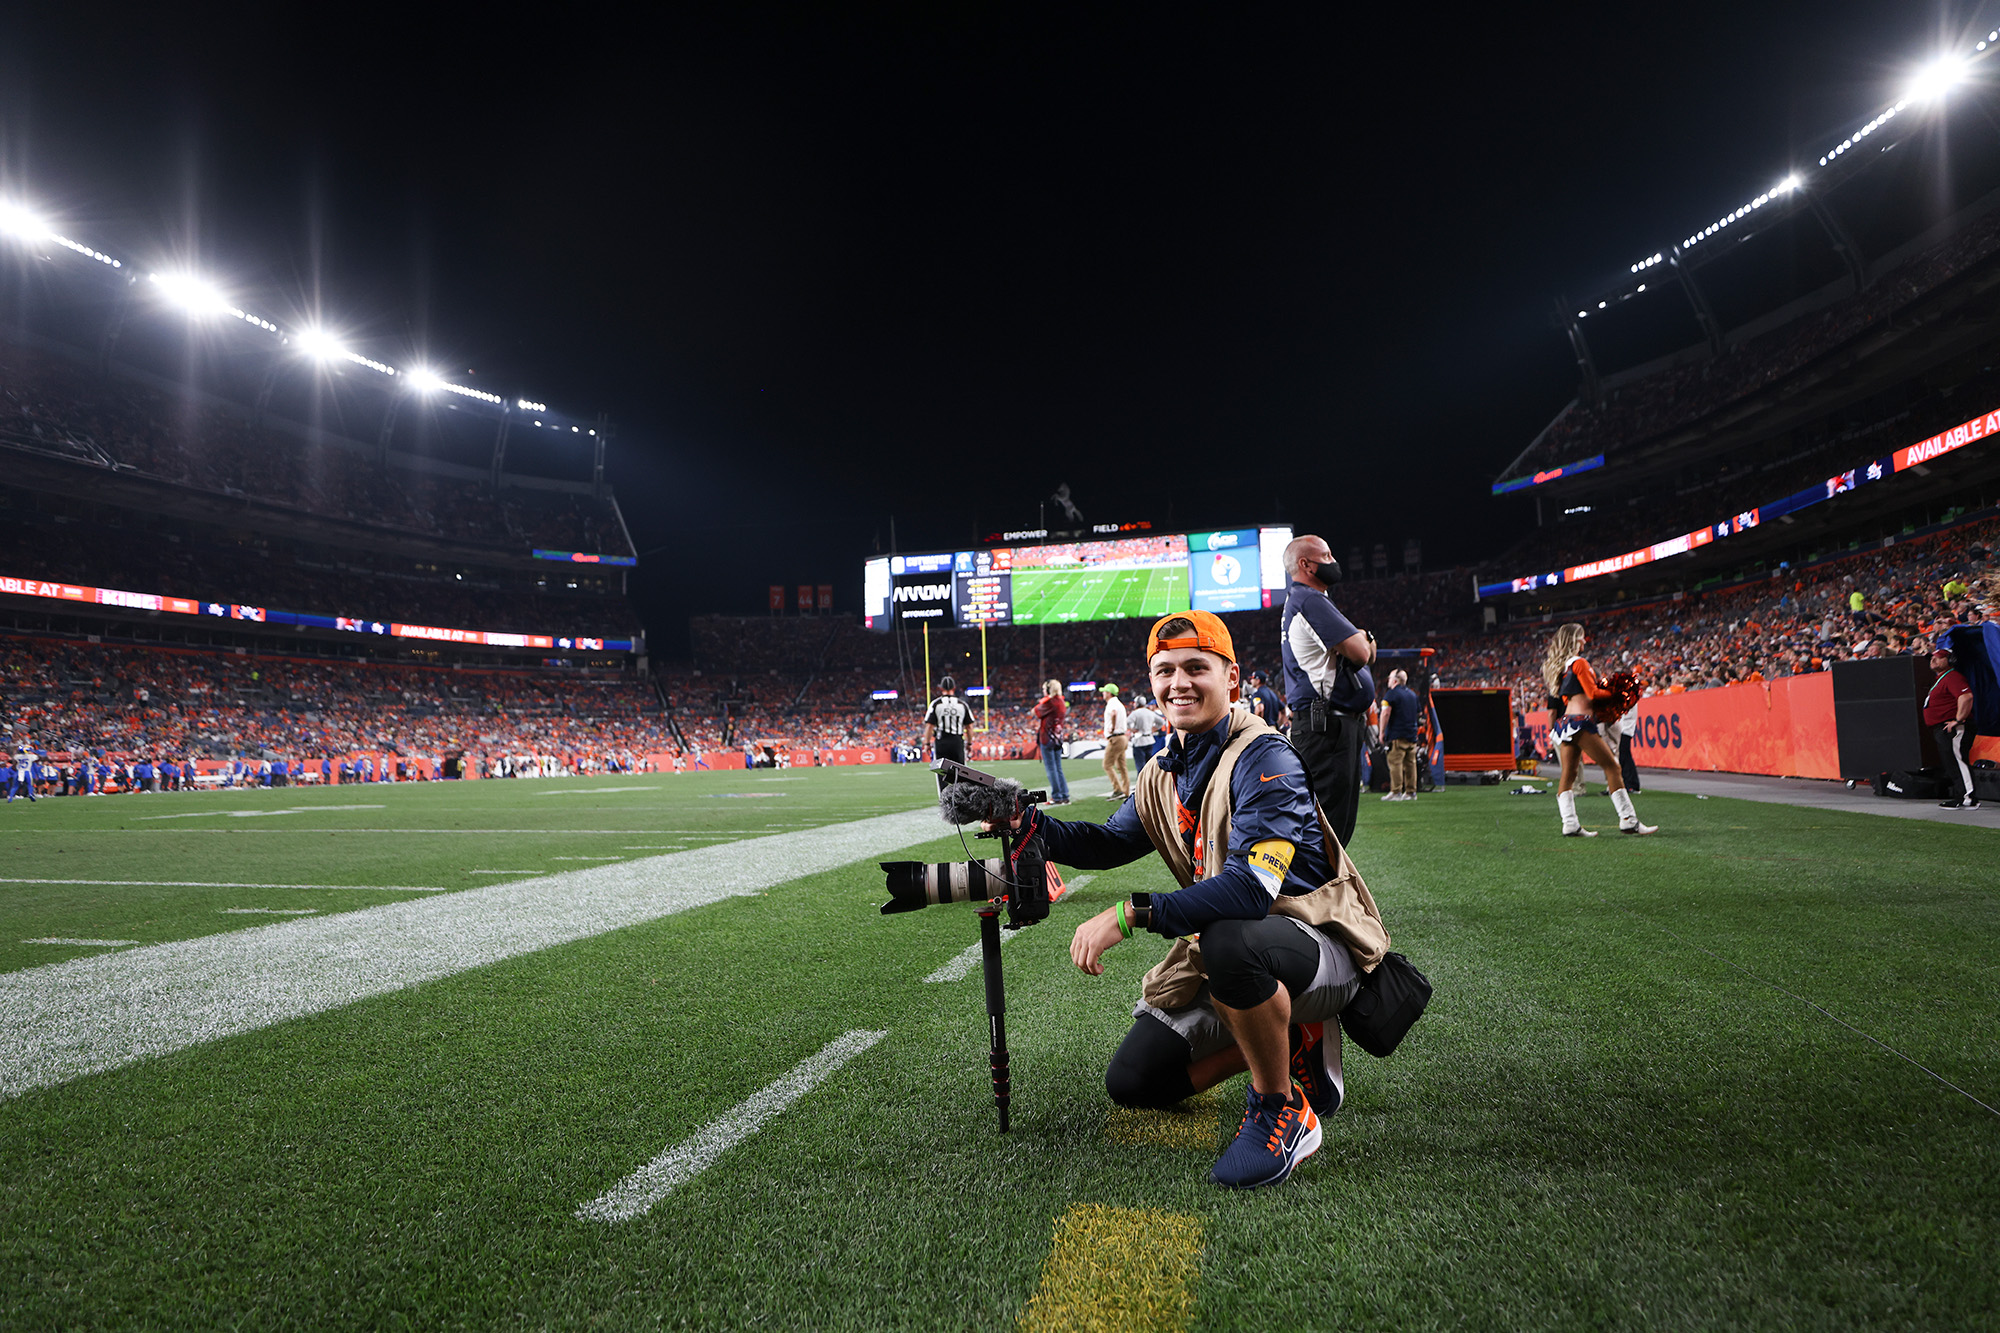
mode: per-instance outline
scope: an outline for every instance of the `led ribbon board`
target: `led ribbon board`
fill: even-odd
[[[565,563],[598,564],[629,567],[636,566],[636,557],[565,551],[537,548],[532,551],[534,558]]]
[[[1495,496],[1549,483],[1562,478],[1603,467],[1604,457],[1601,453],[1593,457],[1492,485],[1491,490]]]
[[[392,621],[289,612],[242,604],[216,602],[0,575],[0,593],[77,604],[85,604],[195,616],[207,616],[256,623],[281,624],[449,643],[521,648],[558,648],[568,650],[634,652],[635,640],[583,636],[540,635],[411,625]]]

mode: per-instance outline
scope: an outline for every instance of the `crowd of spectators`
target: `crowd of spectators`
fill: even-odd
[[[633,554],[612,499],[508,487],[497,495],[480,481],[380,467],[372,449],[306,441],[291,431],[255,423],[251,413],[164,391],[127,377],[100,376],[64,358],[0,339],[0,444],[167,485],[259,501],[317,515],[516,551],[539,547],[623,555]]]
[[[1887,547],[1827,560],[1797,571],[1784,569],[1740,585],[1590,615],[1585,619],[1593,664],[1600,672],[1631,671],[1650,693],[1675,693],[1739,683],[1769,681],[1828,669],[1836,661],[1902,654],[1926,656],[1938,632],[1977,617],[1977,609],[1966,596],[1946,597],[1945,587],[1955,579],[1967,580],[1990,562],[2000,535],[2000,520],[1986,519]],[[1546,692],[1539,675],[1550,626],[1536,625],[1437,640],[1440,681],[1445,684],[1512,689],[1517,707],[1539,708]]]
[[[1873,282],[1866,289],[1760,336],[1729,346],[1720,356],[1679,364],[1608,391],[1599,403],[1576,403],[1556,419],[1530,450],[1509,468],[1509,476],[1525,475],[1571,461],[1632,446],[1690,424],[1791,375],[1865,333],[1883,328],[1897,312],[2000,250],[2000,210],[1976,220],[1947,239]]]
[[[1827,670],[1835,660],[1923,651],[1940,630],[1977,613],[1967,601],[1943,594],[1953,576],[1970,577],[2000,542],[2000,520],[1988,519],[1728,587],[1585,615],[1600,670],[1631,670],[1651,692],[1677,692]],[[774,743],[809,749],[920,744],[927,695],[922,661],[891,635],[867,632],[851,617],[708,618],[693,621],[696,663],[670,672],[676,719],[688,738],[711,750]],[[1094,685],[1115,681],[1128,699],[1149,694],[1141,660],[1146,622],[1124,621],[988,630],[982,670],[978,632],[947,630],[931,634],[931,677],[952,671],[962,686],[990,683],[992,695],[970,697],[983,723],[971,740],[1014,755],[1028,753],[1035,733],[1030,711],[1045,677],[1085,686],[1071,695],[1095,703]],[[1517,707],[1541,706],[1540,666],[1550,626],[1539,623],[1478,630],[1467,570],[1340,584],[1335,597],[1349,619],[1374,631],[1384,647],[1431,647],[1438,685],[1512,688]],[[1275,676],[1280,666],[1280,613],[1265,609],[1227,615],[1243,667]],[[1095,735],[1095,707],[1072,712],[1071,737]],[[892,701],[870,697],[888,688],[900,691]]]
[[[0,701],[17,747],[27,741],[48,756],[104,753],[126,763],[140,758],[259,759],[279,757],[317,769],[318,759],[362,753],[422,759],[433,771],[453,754],[463,754],[480,772],[504,759],[555,757],[569,771],[632,767],[645,755],[672,752],[679,746],[656,690],[631,674],[395,667],[187,650],[148,649],[42,638],[0,637]]]

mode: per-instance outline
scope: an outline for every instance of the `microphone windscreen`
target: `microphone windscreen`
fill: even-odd
[[[997,788],[963,781],[948,784],[939,792],[939,809],[946,823],[961,825],[985,821],[1004,822],[1009,821],[1020,807],[1025,789],[1017,782],[1005,778]]]

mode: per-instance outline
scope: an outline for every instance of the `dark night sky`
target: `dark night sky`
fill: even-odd
[[[669,652],[688,612],[761,610],[765,583],[836,582],[843,610],[859,605],[859,563],[894,517],[903,550],[960,544],[982,528],[1031,524],[1037,501],[1067,479],[1086,517],[1200,526],[1283,518],[1347,545],[1422,537],[1430,565],[1490,553],[1522,514],[1485,496],[1492,477],[1571,395],[1574,367],[1545,314],[1554,292],[1584,290],[1771,184],[1793,156],[1890,97],[1910,68],[1993,6],[1818,0],[1759,4],[1686,2],[1670,6],[1549,3],[1458,12],[1431,6],[1101,7],[1085,14],[986,4],[872,5],[845,11],[732,5],[626,22],[579,9],[457,10],[433,23],[407,11],[311,10],[312,23],[278,22],[268,5],[169,20],[165,8],[20,7],[0,24],[0,185],[137,254],[171,245],[279,305],[316,288],[349,327],[520,383],[561,409],[609,412],[622,426],[612,473],[644,560],[635,595]]]

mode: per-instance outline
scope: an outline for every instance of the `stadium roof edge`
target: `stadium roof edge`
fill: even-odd
[[[1870,286],[1908,262],[2000,208],[2000,186],[1992,190],[1867,263],[1865,276]],[[1737,347],[1855,294],[1850,280],[1843,276],[1724,333],[1725,348]],[[1696,342],[1604,377],[1600,385],[1608,393],[1676,367],[1708,359],[1711,353],[1706,342]],[[1581,401],[1573,397],[1500,473],[1492,483],[1497,487],[1530,474],[1520,470],[1539,444]]]

